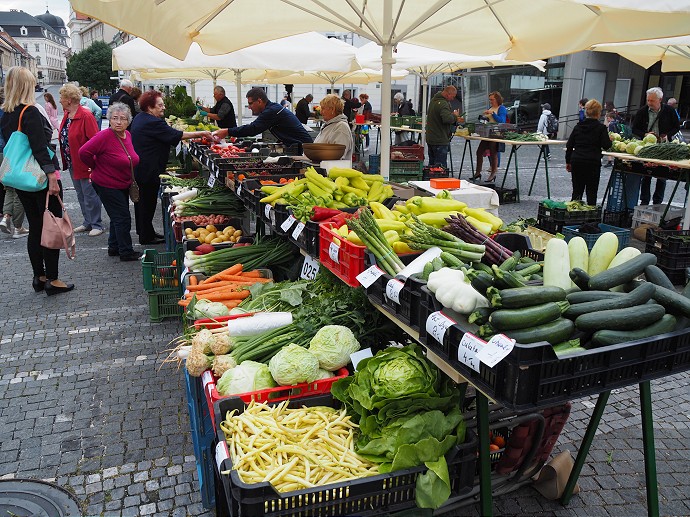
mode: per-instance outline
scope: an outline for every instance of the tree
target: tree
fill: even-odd
[[[77,81],[80,85],[99,90],[111,90],[115,83],[110,77],[113,74],[112,69],[112,49],[107,43],[100,41],[96,41],[85,49],[71,56],[67,63],[67,76],[70,81]]]

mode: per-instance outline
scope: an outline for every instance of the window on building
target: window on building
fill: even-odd
[[[40,46],[39,44],[35,44],[35,50],[36,52],[40,52]]]
[[[26,43],[23,44],[24,49],[28,51],[28,44]]]
[[[20,33],[23,37],[24,36],[28,35],[28,31],[26,27],[22,26],[20,29]]]
[[[36,59],[36,64],[39,66],[41,66],[41,60],[40,56],[37,56]]]

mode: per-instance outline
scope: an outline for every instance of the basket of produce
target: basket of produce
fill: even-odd
[[[142,275],[144,290],[148,292],[157,292],[163,290],[173,290],[176,294],[179,286],[180,270],[176,261],[177,257],[176,252],[160,252],[154,249],[144,250],[144,255],[142,261]]]
[[[590,222],[598,223],[601,219],[601,207],[596,207],[585,204],[581,201],[559,202],[549,200],[545,200],[539,203],[537,221],[537,227],[543,230],[554,234],[562,231],[564,226],[570,226]]]

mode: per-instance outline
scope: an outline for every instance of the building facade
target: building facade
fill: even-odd
[[[20,10],[0,11],[0,32],[5,32],[20,44],[26,52],[35,59],[35,72],[40,86],[46,86],[52,84],[60,84],[66,82],[66,58],[69,47],[67,30],[62,19],[47,12],[42,15],[35,17]]]
[[[111,26],[82,14],[75,11],[70,7],[70,17],[67,24],[70,32],[71,44],[72,53],[77,53],[87,48],[96,41],[102,41],[114,48],[128,41],[134,37]]]
[[[36,61],[24,48],[6,32],[0,32],[0,84],[4,84],[5,76],[8,69],[14,66],[22,66],[27,68],[35,75],[37,74]]]

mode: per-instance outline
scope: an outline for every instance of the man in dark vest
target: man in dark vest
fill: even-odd
[[[129,107],[131,114],[133,119],[137,113],[135,106],[135,102],[130,94],[133,88],[133,83],[127,79],[123,79],[120,83],[120,89],[114,94],[110,97],[109,104],[111,105],[117,102],[123,103]],[[131,122],[127,129],[130,130],[131,128]]]
[[[216,103],[212,108],[200,106],[199,108],[201,116],[206,116],[211,120],[216,121],[216,125],[220,128],[232,128],[237,127],[237,125],[233,103],[226,97],[224,88],[221,86],[216,86],[213,93]]]

